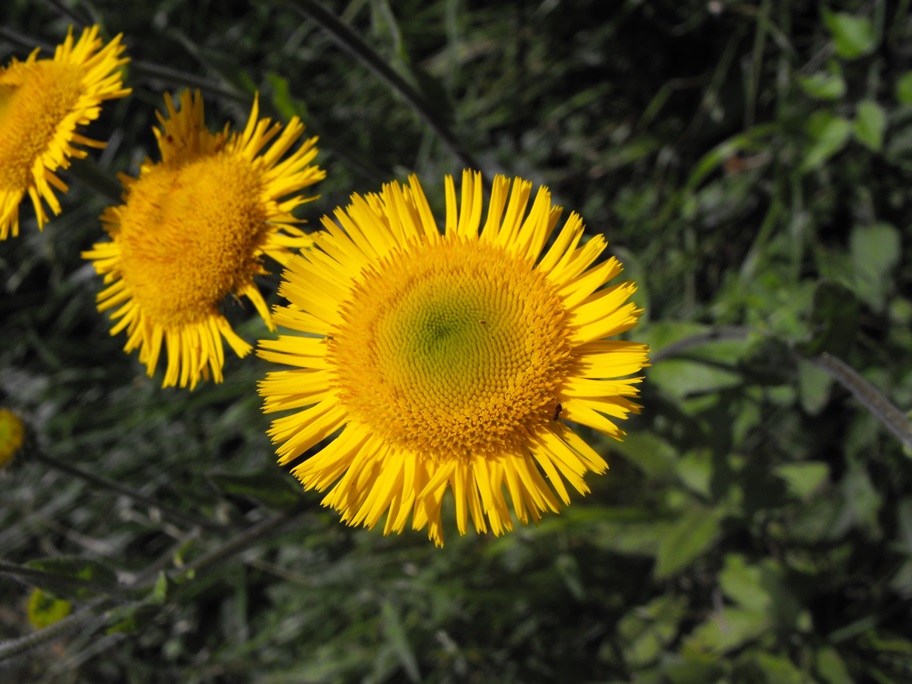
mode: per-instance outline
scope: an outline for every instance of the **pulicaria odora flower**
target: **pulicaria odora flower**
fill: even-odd
[[[24,435],[24,427],[22,421],[16,414],[6,408],[0,410],[0,468],[6,466],[13,458],[23,443]]]
[[[162,386],[195,387],[201,377],[221,382],[224,362],[223,339],[241,357],[253,348],[236,334],[219,308],[228,295],[247,296],[270,329],[274,329],[267,306],[252,277],[266,273],[261,262],[264,254],[283,264],[295,249],[312,244],[310,238],[294,225],[301,222],[291,211],[316,197],[303,197],[299,191],[324,178],[325,172],[310,163],[317,154],[316,137],[306,140],[294,151],[286,155],[299,139],[305,127],[295,116],[282,131],[281,125],[258,119],[258,104],[255,100],[247,126],[241,133],[210,133],[205,126],[203,101],[200,95],[183,92],[178,113],[170,96],[166,95],[167,119],[158,114],[162,129],[154,129],[163,161],[144,161],[138,178],[120,177],[125,187],[124,204],[108,208],[101,217],[112,240],[97,244],[82,256],[91,260],[107,286],[98,296],[99,311],[113,310],[112,336],[127,330],[126,352],[136,349],[150,376],[154,373],[164,343],[168,362]]]
[[[98,36],[98,25],[85,29],[75,46],[71,28],[63,44],[57,47],[53,59],[39,60],[37,48],[24,62],[14,60],[0,71],[0,241],[19,233],[19,206],[26,192],[31,199],[40,229],[48,219],[42,199],[55,215],[62,211],[53,189],[64,192],[68,189],[55,172],[70,165],[69,158],[84,158],[87,152],[73,145],[103,148],[106,144],[84,137],[75,131],[98,118],[102,101],[126,96],[132,91],[123,88],[120,69],[129,59],[119,57],[124,50],[119,35],[105,46]]]
[[[607,245],[600,235],[583,242],[584,225],[574,213],[552,239],[561,211],[542,187],[527,212],[531,183],[495,177],[484,225],[481,175],[464,172],[460,210],[452,178],[446,178],[446,232],[441,234],[417,179],[385,185],[380,195],[352,196],[351,205],[322,220],[327,231],[315,234],[315,247],[290,259],[279,291],[291,304],[274,311],[274,321],[295,333],[259,343],[260,357],[294,368],[270,372],[260,386],[267,411],[292,411],[273,422],[270,432],[283,465],[300,459],[292,471],[308,489],[330,490],[322,502],[338,510],[347,524],[373,527],[386,514],[385,533],[401,531],[410,517],[413,529],[427,528],[430,539],[442,546],[441,503],[447,489],[453,492],[457,530],[464,535],[469,517],[477,531],[500,534],[513,528],[508,496],[517,520],[525,524],[570,502],[569,488],[586,494],[585,473],[606,471],[606,461],[564,422],[573,421],[619,439],[623,434],[615,422],[640,408],[632,400],[642,378],[634,376],[647,364],[647,348],[640,343],[605,339],[633,328],[641,311],[627,301],[636,289],[632,282],[602,287],[622,270],[615,257],[595,263]],[[305,453],[329,438],[315,454]]]

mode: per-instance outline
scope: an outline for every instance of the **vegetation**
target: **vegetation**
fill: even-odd
[[[1,13],[0,60],[59,43],[70,24],[100,23],[109,36],[124,32],[132,96],[109,103],[89,131],[109,147],[71,169],[63,213],[38,232],[26,207],[20,237],[0,243],[0,404],[24,417],[27,444],[0,476],[0,677],[12,682],[383,682],[896,683],[912,681],[912,431],[903,413],[912,401],[912,52],[912,18],[908,0],[535,2],[232,0],[208,3],[8,0]],[[587,478],[593,492],[539,524],[502,537],[451,534],[439,550],[421,532],[394,536],[346,527],[277,465],[256,388],[266,365],[253,357],[228,359],[223,384],[202,383],[195,391],[161,388],[161,373],[150,379],[94,307],[100,283],[80,254],[103,236],[98,216],[119,194],[115,173],[133,173],[156,146],[150,130],[163,93],[201,87],[213,130],[229,120],[243,124],[257,89],[265,112],[283,121],[297,113],[320,139],[321,198],[298,211],[311,227],[350,195],[416,172],[436,207],[443,207],[443,176],[470,166],[545,183],[562,206],[581,212],[591,233],[604,232],[638,288],[644,319],[628,336],[652,347],[639,416],[627,423],[624,442],[586,434],[612,465],[607,476]],[[269,334],[250,308],[228,301],[225,314],[248,341]],[[279,303],[275,273],[258,281],[270,304]]]

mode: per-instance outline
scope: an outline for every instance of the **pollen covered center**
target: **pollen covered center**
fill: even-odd
[[[397,446],[425,455],[493,455],[521,447],[554,417],[560,388],[573,366],[566,312],[556,291],[534,265],[497,247],[464,240],[449,239],[397,254],[392,260],[364,273],[342,310],[342,324],[327,343],[339,395],[353,419]]]
[[[213,314],[222,300],[261,269],[255,251],[266,238],[266,213],[260,174],[251,172],[250,163],[227,155],[205,156],[182,166],[160,165],[151,168],[132,184],[125,204],[117,210],[120,235],[122,275],[138,305],[157,323],[163,326],[177,326],[198,322]]]
[[[0,72],[0,160],[0,191],[26,187],[36,161],[51,148],[61,122],[73,110],[83,89],[82,83],[83,69],[75,65],[46,60],[35,62],[18,62]],[[48,167],[55,170],[63,159],[56,159]]]

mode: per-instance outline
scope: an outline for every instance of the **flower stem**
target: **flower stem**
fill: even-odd
[[[882,394],[852,368],[838,358],[824,351],[818,356],[801,356],[825,372],[851,392],[859,402],[899,439],[912,455],[912,422]],[[687,350],[711,342],[730,339],[743,339],[751,332],[749,328],[732,326],[722,326],[676,341],[653,353],[651,359],[653,365],[664,359],[678,355]]]
[[[98,618],[96,611],[107,605],[112,605],[110,598],[104,597],[92,601],[78,611],[40,630],[25,636],[0,642],[0,662],[28,652],[82,625],[87,621],[93,618]]]
[[[42,579],[46,585],[66,585],[75,589],[82,589],[101,594],[110,594],[118,591],[116,587],[114,588],[76,577],[56,574],[37,569],[4,562],[0,561],[0,575],[6,575],[34,580],[36,582],[26,582],[31,586],[35,584],[42,584]]]
[[[251,99],[250,95],[237,89],[224,87],[213,81],[183,71],[170,68],[151,62],[140,60],[132,60],[129,66],[135,75],[151,80],[162,81],[169,84],[175,84],[189,88],[197,88],[203,92],[221,97],[248,106]]]
[[[116,482],[89,472],[55,458],[37,449],[33,449],[31,455],[35,459],[55,469],[103,488],[119,493],[136,501],[157,509],[165,515],[183,523],[189,525],[212,529],[217,528],[225,528],[224,524],[181,511]]]
[[[182,576],[188,576],[212,566],[220,561],[245,549],[299,515],[309,506],[307,500],[301,500],[297,505],[272,517],[263,520],[225,542],[219,546],[193,560],[181,569],[175,579]]]
[[[907,447],[912,452],[912,424],[906,416],[883,396],[880,392],[848,365],[836,357],[825,352],[819,356],[811,358],[811,362],[823,370],[845,387]]]
[[[448,126],[432,109],[425,98],[404,79],[353,30],[318,2],[311,0],[285,0],[301,15],[309,18],[323,28],[336,43],[375,74],[379,78],[402,97],[416,113],[437,135],[466,168],[479,169],[479,165],[452,133]]]
[[[47,627],[27,636],[0,642],[0,662],[24,654],[92,620],[96,623],[84,629],[96,629],[116,616],[117,611],[109,611],[118,605],[108,597],[100,597],[89,602],[78,611]],[[259,541],[306,510],[308,505],[302,501],[295,507],[253,525],[171,574],[173,580],[191,580],[199,572],[220,566],[220,562]],[[121,588],[128,595],[141,595],[149,591],[154,586],[158,572],[140,573],[143,580]],[[142,602],[132,602],[138,606]]]

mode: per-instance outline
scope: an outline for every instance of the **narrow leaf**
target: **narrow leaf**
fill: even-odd
[[[665,578],[687,567],[713,546],[720,532],[719,521],[715,512],[707,509],[699,508],[686,513],[673,523],[666,535],[660,540],[654,574],[657,579]]]
[[[854,59],[871,53],[876,48],[877,38],[873,25],[866,17],[856,17],[846,13],[834,13],[824,8],[823,13],[824,21],[833,37],[835,50],[838,55],[846,59]]]
[[[883,148],[884,133],[886,126],[886,117],[882,108],[875,102],[871,100],[863,100],[857,107],[856,116],[853,126],[853,130],[855,137],[872,151],[878,152]]]

